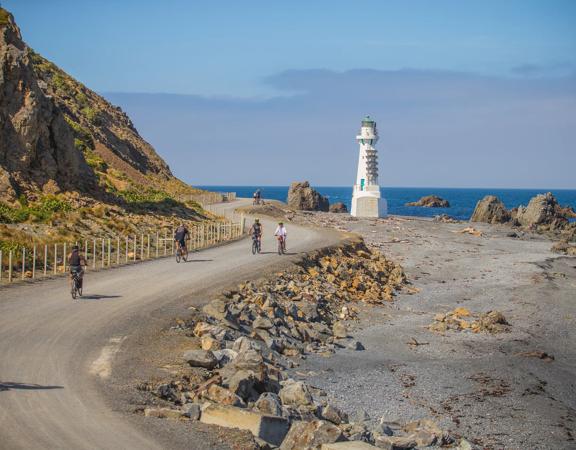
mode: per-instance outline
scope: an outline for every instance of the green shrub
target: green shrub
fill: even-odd
[[[5,25],[9,23],[9,15],[8,11],[0,7],[0,25]]]
[[[37,202],[31,205],[23,205],[18,208],[12,207],[0,202],[0,223],[21,223],[30,220],[37,222],[45,222],[51,219],[55,213],[64,212],[70,212],[72,208],[70,204],[57,196],[50,195],[44,197]]]
[[[100,122],[100,113],[96,109],[89,107],[83,107],[81,111],[85,118],[91,123],[97,126]]]
[[[85,148],[83,151],[86,162],[90,166],[95,170],[102,172],[106,171],[108,167],[107,163],[102,159],[102,157],[91,150]]]

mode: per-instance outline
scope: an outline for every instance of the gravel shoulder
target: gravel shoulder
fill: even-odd
[[[331,358],[309,357],[294,374],[327,391],[346,411],[365,410],[374,420],[401,421],[432,417],[453,434],[464,436],[480,448],[533,449],[576,449],[576,294],[576,258],[561,257],[550,252],[552,242],[537,235],[509,236],[511,229],[504,226],[474,224],[474,228],[482,232],[482,237],[459,232],[470,224],[438,223],[421,219],[397,217],[375,220],[357,220],[344,215],[300,214],[295,220],[357,233],[393,260],[402,264],[415,289],[412,295],[402,294],[388,307],[364,307],[352,334],[364,344],[366,351],[341,350]],[[502,312],[510,324],[509,332],[492,334],[452,331],[440,334],[427,330],[436,314],[448,312],[461,306],[475,313],[497,310]],[[554,356],[553,361],[519,355],[534,350]]]

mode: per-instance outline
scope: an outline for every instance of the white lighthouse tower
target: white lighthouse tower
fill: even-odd
[[[351,215],[357,217],[385,217],[387,213],[387,204],[385,199],[381,198],[380,190],[378,182],[378,170],[377,151],[374,146],[378,140],[378,134],[375,121],[368,116],[362,120],[360,133],[356,138],[359,144],[359,157],[356,184],[354,185],[352,202]]]

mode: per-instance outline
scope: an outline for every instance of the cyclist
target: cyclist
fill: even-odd
[[[282,240],[283,247],[284,251],[286,250],[286,246],[287,232],[285,227],[284,226],[283,222],[279,222],[275,232],[274,235],[275,236],[280,240]]]
[[[250,228],[249,233],[252,236],[253,240],[258,240],[260,248],[261,248],[261,240],[263,231],[263,227],[258,218],[257,217],[254,221],[254,222]]]
[[[189,231],[186,226],[182,223],[181,225],[176,228],[174,235],[174,240],[177,244],[178,245],[178,249],[182,249],[187,253],[186,240],[190,234]]]
[[[82,289],[83,283],[84,268],[87,264],[84,255],[80,251],[78,245],[74,245],[71,252],[67,258],[70,269],[69,277],[70,285],[72,284],[72,279],[75,272],[78,276],[79,284],[79,288]]]

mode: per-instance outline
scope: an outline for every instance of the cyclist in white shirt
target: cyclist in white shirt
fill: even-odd
[[[284,226],[283,222],[279,222],[274,234],[274,236],[279,237],[277,238],[282,238],[283,242],[283,246],[285,250],[286,247],[287,231],[285,227]]]

